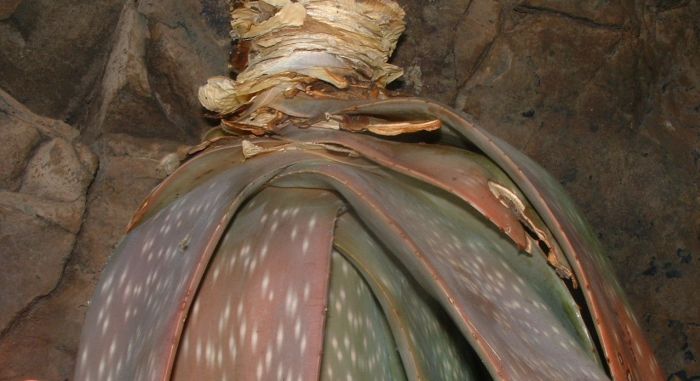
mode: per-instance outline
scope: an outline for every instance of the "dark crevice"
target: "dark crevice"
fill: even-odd
[[[495,43],[503,32],[504,18],[505,18],[506,10],[502,9],[499,15],[495,34],[491,41],[486,45],[479,55],[473,66],[469,71],[467,76],[458,86],[453,99],[450,101],[451,106],[460,108],[457,102],[462,93],[472,79],[486,60],[489,57]],[[465,15],[468,14],[469,7],[468,6]]]
[[[576,287],[571,279],[563,279],[566,286],[577,305],[580,306],[580,313],[597,352],[595,354],[607,375],[612,378],[609,364],[606,358],[602,343],[599,337],[593,317],[590,311],[587,307],[587,303],[581,287]]]
[[[538,246],[542,251],[546,258],[549,253],[550,253],[551,249],[547,243],[537,235],[537,233],[527,224],[519,220],[521,226],[530,237],[536,242]]]
[[[83,123],[92,108],[92,103],[97,99],[96,92],[101,88],[105,70],[108,63],[110,50],[100,53],[100,57],[95,59],[91,68],[86,76],[87,80],[83,79],[81,93],[76,96],[76,101],[69,103],[66,111],[66,115],[63,121],[79,130],[82,133],[84,129],[88,127],[86,123]]]
[[[457,38],[458,38],[459,25],[465,22],[466,19],[470,12],[472,6],[475,0],[470,0],[469,2],[460,16],[457,21],[452,27],[452,33],[450,45],[451,47],[446,55],[443,60],[449,56],[451,56],[452,72],[452,76],[455,83],[457,83],[459,75],[457,65],[457,55],[455,50]],[[456,89],[455,98],[459,92],[459,89]]]
[[[602,343],[599,339],[593,317],[587,306],[588,306],[580,284],[575,278],[575,273],[569,277],[563,276],[547,261],[548,264],[554,269],[556,274],[563,282],[579,309],[582,319],[595,347],[597,353],[593,353],[603,367],[607,375],[611,377],[611,373],[609,365],[605,359],[605,353],[603,349]],[[543,253],[546,259],[552,250],[545,240],[539,238],[537,234],[526,224],[521,222],[521,225],[532,239],[536,241]]]
[[[513,8],[513,11],[525,14],[534,14],[532,15],[540,14],[563,18],[573,22],[576,22],[592,28],[614,30],[622,30],[624,25],[603,23],[581,16],[571,14],[550,8],[527,5],[519,5]]]
[[[691,0],[657,0],[656,7],[659,13],[680,9],[688,6]]]

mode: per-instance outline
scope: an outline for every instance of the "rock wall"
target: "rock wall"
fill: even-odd
[[[148,192],[166,175],[159,164],[164,156],[177,150],[182,144],[196,142],[201,131],[208,127],[196,99],[196,88],[210,76],[226,73],[226,58],[230,49],[226,1],[143,1],[103,0],[87,2],[74,0],[36,1],[0,6],[0,89],[0,118],[0,228],[0,268],[6,271],[0,279],[0,380],[38,379],[61,380],[72,378],[81,325],[96,281],[112,250],[120,240],[130,216]]]
[[[700,2],[692,0],[523,0],[398,0],[407,10],[408,29],[393,59],[407,71],[397,90],[437,99],[474,115],[483,125],[539,161],[567,188],[597,231],[666,372],[680,380],[700,377],[700,301],[696,291],[700,272],[700,55]],[[31,378],[53,380],[70,379],[82,321],[94,284],[131,215],[144,195],[164,177],[159,160],[185,143],[193,143],[208,125],[195,99],[196,89],[208,76],[225,74],[229,47],[226,0],[36,0],[0,2],[0,116],[0,268],[7,270],[0,280],[0,380]]]

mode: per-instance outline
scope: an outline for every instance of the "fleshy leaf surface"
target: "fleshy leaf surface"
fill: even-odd
[[[504,170],[519,187],[545,222],[561,247],[581,286],[607,361],[614,380],[663,380],[663,373],[603,254],[599,243],[575,206],[558,183],[539,165],[507,143],[485,131],[465,115],[436,102],[417,98],[394,98],[355,106],[340,113],[377,115],[382,117],[409,118],[439,118],[445,126],[459,134],[477,147]]]
[[[238,213],[223,238],[202,281],[184,330],[172,380],[204,379],[209,380],[318,379],[322,352],[331,253],[335,220],[340,203],[336,196],[326,191],[266,188],[250,200]]]
[[[328,165],[292,166],[281,177],[289,176],[282,183],[286,186],[314,185],[334,189],[341,193],[367,226],[392,250],[411,273],[445,308],[489,368],[493,377],[507,379],[574,379],[583,374],[589,379],[607,379],[586,346],[579,343],[582,338],[570,320],[560,321],[560,316],[577,317],[563,310],[562,303],[556,299],[551,303],[536,292],[504,258],[516,258],[520,251],[477,218],[463,211],[459,206],[431,199],[428,194],[416,193],[418,187],[397,184],[391,177],[367,172],[339,164]],[[550,267],[542,266],[555,277]],[[460,212],[459,219],[453,214]]]

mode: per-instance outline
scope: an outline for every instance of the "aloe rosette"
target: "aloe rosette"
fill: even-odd
[[[173,173],[149,195],[131,221],[129,231],[102,275],[86,318],[76,372],[76,380],[250,380],[374,379],[449,380],[651,380],[662,379],[661,371],[591,231],[557,182],[534,162],[482,128],[465,115],[428,100],[390,96],[383,87],[401,74],[401,69],[386,63],[403,28],[403,11],[391,0],[297,1],[242,1],[232,10],[232,25],[239,44],[233,67],[241,71],[235,80],[217,76],[199,91],[202,104],[223,120]]]

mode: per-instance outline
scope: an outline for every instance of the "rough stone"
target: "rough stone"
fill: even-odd
[[[0,206],[2,206],[20,211],[29,216],[36,217],[56,225],[73,234],[77,234],[82,223],[82,218],[86,201],[84,195],[80,195],[76,200],[66,202],[49,200],[41,197],[14,192],[10,192],[0,191]]]
[[[72,380],[73,371],[79,338],[79,333],[92,291],[95,280],[92,276],[81,273],[78,267],[69,264],[58,287],[47,296],[37,301],[17,323],[0,339],[0,380]]]
[[[14,13],[16,9],[22,1],[23,0],[3,0],[0,4],[0,20],[4,20],[8,18]]]
[[[3,143],[0,148],[0,205],[13,209],[56,225],[73,234],[78,232],[81,223],[85,205],[85,193],[98,164],[96,155],[85,145],[76,141],[79,132],[65,123],[34,114],[6,93],[0,91],[0,139]],[[35,149],[41,139],[52,139],[39,148]],[[24,170],[28,163],[28,170]]]
[[[154,95],[160,104],[164,114],[175,126],[187,129],[189,133],[199,138],[200,130],[193,131],[192,127],[206,128],[210,125],[205,124],[200,112],[202,109],[197,98],[197,90],[210,76],[227,72],[227,58],[231,45],[228,30],[228,2],[223,0],[187,1],[172,1],[167,2],[157,1],[142,2],[139,9],[148,19],[151,38],[147,53],[150,71],[149,72]]]
[[[34,113],[2,89],[0,89],[0,127],[9,126],[13,124],[28,125],[40,132],[42,136],[49,138],[55,138],[59,137],[72,142],[80,135],[78,130],[61,121],[41,116]]]
[[[126,2],[116,29],[116,40],[111,51],[104,75],[102,79],[98,105],[93,117],[90,121],[90,125],[97,127],[90,130],[92,134],[106,132],[121,131],[141,135],[156,135],[170,132],[174,129],[167,120],[162,117],[157,101],[152,95],[145,58],[146,45],[149,34],[145,17],[138,12],[134,2]]]
[[[0,193],[0,265],[4,273],[0,280],[0,371],[0,379],[16,379],[19,364],[36,364],[39,357],[48,363],[74,357],[62,350],[54,351],[47,343],[48,331],[67,322],[59,318],[59,323],[47,321],[18,336],[21,327],[31,323],[31,312],[58,289],[82,222],[87,190],[97,166],[97,158],[88,147],[77,141],[78,131],[63,122],[35,115],[5,92],[0,91],[0,136],[3,144],[0,148],[0,159],[2,163],[2,184]],[[18,356],[35,346],[40,353],[36,356],[24,358]],[[52,365],[51,379],[61,364]],[[53,335],[65,335],[67,331],[58,329]],[[39,146],[41,140],[47,142]],[[31,372],[25,376],[32,378]]]
[[[13,190],[17,188],[20,179],[32,151],[40,139],[40,135],[36,129],[26,123],[13,121],[6,117],[0,114],[0,148],[0,189],[8,189]]]
[[[6,32],[0,33],[0,73],[0,86],[37,113],[61,120],[72,118],[83,109],[85,101],[102,72],[111,34],[117,21],[120,9],[125,0],[95,0],[87,2],[80,0],[36,0],[21,2],[9,18],[0,22]]]
[[[87,124],[94,126],[87,131],[89,138],[95,138],[104,133],[128,133],[136,136],[165,138],[194,141],[208,124],[197,113],[200,108],[196,99],[196,90],[208,77],[225,71],[225,60],[229,44],[227,35],[221,36],[211,29],[202,16],[204,3],[193,1],[168,1],[154,2],[144,1],[139,3],[125,2],[116,31],[116,39],[112,48],[95,106],[86,115]]]
[[[28,164],[24,180],[20,192],[42,197],[51,200],[67,202],[75,201],[84,194],[91,181],[95,168],[85,167],[78,154],[71,144],[64,139],[56,138],[40,147]]]
[[[50,292],[56,285],[62,273],[65,262],[71,252],[75,236],[56,226],[4,206],[0,206],[0,248],[0,266],[3,270],[3,275],[0,279],[0,310],[0,331],[6,329],[8,325],[22,309],[35,299]]]
[[[606,1],[568,1],[546,0],[528,0],[515,7],[522,12],[541,13],[545,13],[561,17],[599,27],[621,26],[626,22],[630,14],[634,14],[633,3],[629,1],[620,0]]]
[[[444,103],[450,103],[457,91],[459,79],[457,77],[461,71],[458,65],[468,65],[463,55],[471,53],[466,51],[456,52],[456,43],[464,38],[468,38],[474,41],[481,41],[489,38],[488,26],[484,30],[478,25],[471,25],[472,34],[467,37],[457,34],[457,29],[461,28],[463,18],[469,14],[472,3],[479,3],[466,0],[440,1],[430,2],[416,0],[414,1],[399,1],[409,17],[406,18],[407,28],[399,43],[393,59],[396,64],[405,68],[413,66],[420,67],[421,75],[421,83],[420,92],[416,92],[415,86],[407,87],[401,87],[402,80],[391,86],[406,92],[427,96]],[[436,49],[436,45],[440,45],[444,49]],[[456,62],[458,54],[462,62]]]

